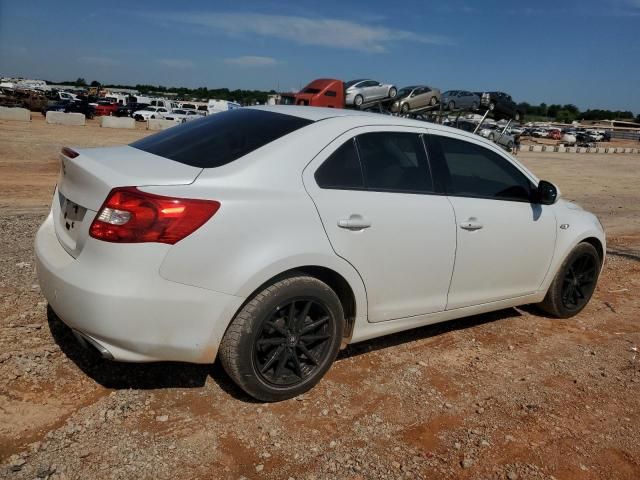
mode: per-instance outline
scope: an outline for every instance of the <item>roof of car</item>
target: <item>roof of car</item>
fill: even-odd
[[[466,132],[449,127],[432,123],[426,123],[423,121],[372,112],[368,112],[357,110],[302,106],[288,105],[268,105],[264,106],[260,106],[244,107],[299,117],[316,122],[333,118],[352,118],[355,123],[360,122],[364,125],[388,125],[405,126],[423,128],[428,128],[434,130],[444,130],[464,135]]]

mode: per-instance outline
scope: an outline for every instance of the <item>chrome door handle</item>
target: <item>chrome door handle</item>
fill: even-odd
[[[337,223],[338,227],[350,230],[360,230],[371,227],[371,221],[358,214],[353,214],[347,219],[340,219]]]
[[[485,226],[474,218],[471,219],[466,220],[468,221],[460,223],[460,228],[465,229],[463,230],[473,231],[481,229]]]

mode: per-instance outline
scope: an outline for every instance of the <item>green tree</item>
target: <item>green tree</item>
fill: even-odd
[[[91,87],[100,87],[101,84],[97,80],[93,80],[90,84]]]
[[[86,86],[86,82],[84,78],[80,77],[75,81],[75,83],[76,85],[81,86]]]

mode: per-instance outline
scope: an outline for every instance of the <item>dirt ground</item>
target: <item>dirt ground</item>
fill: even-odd
[[[598,214],[609,233],[608,260],[593,301],[580,315],[565,322],[543,317],[532,308],[512,309],[441,324],[354,345],[345,350],[320,384],[302,397],[272,405],[253,402],[230,382],[221,367],[177,364],[131,365],[106,362],[80,349],[67,328],[49,311],[37,285],[32,248],[34,233],[48,210],[58,170],[57,154],[62,146],[98,146],[128,143],[149,133],[141,128],[132,131],[100,129],[95,121],[84,127],[49,126],[36,117],[31,123],[0,122],[0,477],[11,479],[55,478],[292,479],[640,479],[640,257],[640,155],[522,153],[519,158],[540,177],[557,183],[564,195]]]

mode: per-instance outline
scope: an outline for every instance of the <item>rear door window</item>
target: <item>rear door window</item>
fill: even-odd
[[[311,120],[284,114],[247,108],[238,108],[206,117],[196,122],[188,122],[180,126],[173,127],[130,144],[132,147],[188,165],[200,168],[213,168],[227,164],[277,139],[313,123]]]
[[[318,169],[315,174],[315,178],[318,186],[322,188],[341,189],[360,189],[364,188],[364,181],[361,167],[355,145],[354,140],[350,139],[340,147],[331,155],[325,161]]]

